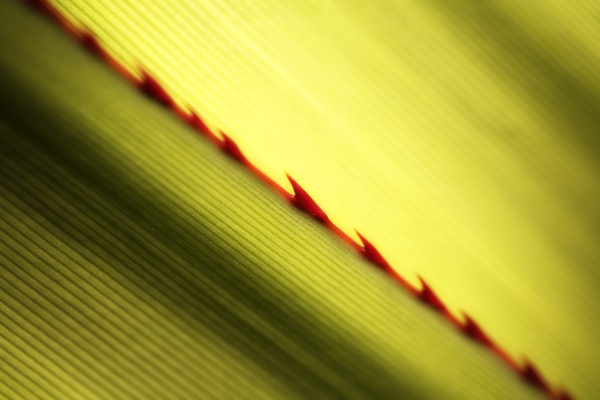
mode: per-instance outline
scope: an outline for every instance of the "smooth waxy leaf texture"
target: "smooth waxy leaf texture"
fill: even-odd
[[[358,256],[320,224],[298,212],[233,159],[223,156],[207,139],[195,136],[188,126],[145,97],[41,17],[13,2],[2,2],[0,10],[7,22],[0,26],[0,104],[0,393],[8,397],[73,398],[279,398],[310,397],[380,398],[533,399],[543,395],[523,383],[484,348],[456,334],[451,326]]]

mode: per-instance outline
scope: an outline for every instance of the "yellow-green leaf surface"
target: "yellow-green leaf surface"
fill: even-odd
[[[465,309],[513,355],[532,358],[551,382],[564,384],[580,397],[592,397],[600,391],[594,376],[600,368],[600,241],[599,226],[600,172],[598,159],[600,146],[600,3],[596,1],[437,0],[313,1],[154,1],[148,0],[102,1],[58,0],[54,3],[70,18],[91,28],[116,57],[134,69],[138,62],[150,70],[181,103],[190,105],[236,140],[249,159],[285,186],[285,170],[297,179],[348,234],[355,228],[368,237],[401,274],[415,284],[417,272],[427,280],[453,310]]]
[[[361,259],[321,225],[296,211],[237,163],[229,159],[167,111],[146,98],[44,18],[13,2],[0,2],[0,50],[0,340],[0,396],[8,398],[158,398],[277,398],[543,399],[543,395],[522,381],[487,350],[457,334],[440,316],[402,291],[384,275]]]

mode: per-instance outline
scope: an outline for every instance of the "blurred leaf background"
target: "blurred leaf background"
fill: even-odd
[[[353,236],[353,227],[368,237],[401,274],[416,283],[416,272],[426,279],[454,311],[467,310],[511,355],[527,354],[553,384],[563,384],[579,398],[592,398],[599,388],[593,376],[599,365],[599,185],[600,79],[598,74],[600,6],[596,2],[426,1],[300,1],[214,2],[137,0],[118,2],[56,1],[64,14],[92,29],[115,56],[134,69],[139,62],[158,77],[181,104],[189,105],[236,140],[252,161],[284,186],[286,170],[306,188],[336,223]],[[8,395],[131,397],[292,397],[525,398],[537,396],[488,353],[463,338],[346,249],[319,226],[297,214],[257,181],[132,89],[52,27],[18,3],[4,1],[2,35],[2,198],[3,334],[3,391]]]

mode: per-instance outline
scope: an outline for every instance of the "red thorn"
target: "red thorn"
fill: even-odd
[[[47,0],[24,0],[25,4],[26,4],[35,9],[41,13],[52,19],[56,22],[69,34],[74,37],[77,37],[79,33],[73,24],[66,18]]]
[[[96,36],[92,34],[89,30],[82,29],[80,32],[80,42],[83,46],[94,54],[98,56],[104,57],[106,53]]]
[[[325,213],[317,204],[312,198],[292,177],[287,174],[286,175],[292,186],[294,191],[294,195],[291,201],[294,206],[303,211],[313,216],[322,222],[326,223],[330,220]]]
[[[555,396],[556,400],[574,400],[574,398],[571,394],[564,390],[560,390]]]
[[[548,386],[535,366],[527,359],[520,372],[521,375],[524,380],[534,386],[542,390],[547,391],[549,390]]]
[[[420,277],[418,277],[422,285],[422,288],[420,292],[418,292],[417,296],[421,301],[435,309],[442,312],[446,312],[446,307],[426,282]]]
[[[222,140],[216,136],[213,132],[206,124],[202,118],[194,111],[190,109],[190,114],[183,117],[188,123],[194,127],[194,129],[207,137],[211,142],[220,148],[224,145]]]
[[[140,90],[148,96],[154,99],[160,103],[168,107],[173,106],[173,100],[171,97],[158,81],[147,72],[144,69],[140,68],[140,71],[142,75],[142,79],[139,83]]]
[[[393,277],[397,282],[408,290],[411,294],[418,294],[417,290],[405,280],[402,276],[398,274],[384,258],[370,241],[369,241],[357,231],[356,232],[363,244],[363,247],[358,246],[358,250],[361,255],[370,261],[376,266]]]
[[[175,103],[171,106],[171,109],[175,115],[185,122],[189,123],[190,116],[187,111],[187,110],[180,106]]]
[[[375,247],[373,244],[372,244],[363,236],[357,231],[355,231],[363,243],[364,247],[360,249],[360,253],[367,259],[375,265],[384,271],[388,272],[392,272],[393,270],[389,263],[388,263]]]
[[[160,84],[141,67],[141,80],[134,75],[122,64],[106,52],[98,40],[90,31],[81,29],[75,25],[51,4],[50,0],[22,0],[25,4],[50,17],[69,34],[80,41],[82,45],[94,53],[100,55],[105,61],[109,65],[130,82],[137,86],[142,92],[169,107],[179,116],[207,135],[221,148],[227,153],[241,161],[251,170],[298,208],[314,216],[323,222],[344,240],[359,251],[363,256],[388,273],[422,301],[443,313],[454,325],[459,327],[464,334],[484,344],[488,344],[490,349],[512,368],[518,372],[521,377],[532,385],[542,390],[552,398],[556,400],[573,400],[573,396],[565,390],[553,391],[533,365],[527,359],[522,367],[504,351],[492,342],[489,338],[473,320],[465,314],[466,321],[463,325],[452,315],[423,279],[419,278],[422,284],[422,289],[418,290],[409,284],[396,272],[390,266],[372,244],[357,232],[363,243],[363,248],[332,223],[323,211],[314,201],[287,173],[296,195],[292,195],[247,160],[233,140],[223,133],[223,141],[219,140],[206,125],[199,116],[192,111],[190,116],[180,107],[176,105],[172,98]]]
[[[223,137],[223,141],[221,145],[221,149],[228,155],[244,164],[248,162],[246,158],[241,151],[238,146],[233,139],[231,139],[228,135],[221,131],[220,132]]]
[[[206,124],[202,118],[194,111],[192,110],[189,117],[188,122],[202,133],[208,136],[212,136],[213,134],[211,130]]]
[[[48,0],[24,0],[25,3],[34,8],[42,12],[42,13],[54,18],[54,16],[55,18],[57,13],[55,9],[50,3]]]
[[[493,344],[491,340],[488,336],[480,327],[471,317],[464,313],[463,314],[465,318],[465,322],[461,329],[465,335],[478,342],[486,346],[490,346]]]

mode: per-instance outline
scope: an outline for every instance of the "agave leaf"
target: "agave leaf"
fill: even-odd
[[[598,159],[600,80],[596,67],[600,61],[598,1],[514,1],[510,0],[472,1],[286,1],[158,2],[142,0],[92,2],[61,0],[54,2],[71,20],[84,22],[116,57],[135,71],[139,62],[163,83],[176,101],[189,104],[238,142],[249,159],[282,185],[288,185],[284,170],[302,184],[334,222],[353,237],[355,228],[371,240],[398,273],[415,286],[422,275],[454,314],[464,309],[518,360],[532,358],[551,383],[567,385],[579,397],[592,396],[599,391],[594,374],[600,367],[599,278],[596,267],[600,264],[599,237],[600,170]]]
[[[542,394],[525,385],[483,347],[458,336],[438,314],[432,312],[359,257],[317,222],[300,214],[232,159],[222,156],[207,139],[192,135],[188,126],[140,94],[44,19],[13,2],[1,2],[0,11],[6,19],[0,27],[0,103],[0,393],[8,397],[71,398],[290,398],[294,397],[516,399],[540,398]]]
[[[117,3],[58,0],[54,3],[72,20],[84,23],[118,59],[135,71],[139,62],[163,83],[176,101],[191,105],[211,123],[225,130],[240,146],[247,157],[281,185],[288,185],[284,172],[290,173],[312,196],[332,220],[353,237],[355,228],[367,237],[405,280],[418,287],[418,275],[424,277],[453,313],[465,310],[516,358],[530,357],[552,383],[567,385],[578,397],[593,396],[600,391],[593,373],[600,368],[600,319],[599,234],[600,170],[598,159],[600,100],[598,2],[594,0],[568,1],[459,0],[445,1],[239,1],[205,2],[129,0]]]

